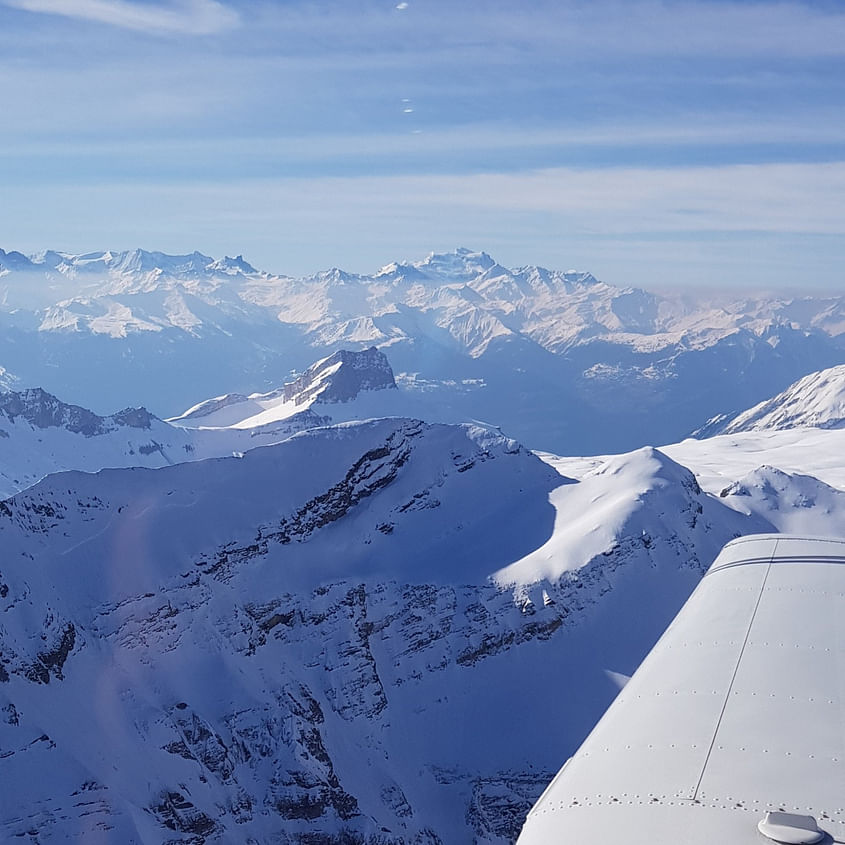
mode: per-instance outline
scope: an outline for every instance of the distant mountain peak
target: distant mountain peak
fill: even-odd
[[[33,262],[20,252],[14,251],[6,252],[0,248],[0,272],[25,271],[35,269]]]
[[[239,273],[246,275],[257,274],[259,271],[245,260],[242,254],[233,258],[225,255],[223,259],[218,259],[209,264],[207,269],[217,272],[220,272],[234,275]]]
[[[481,274],[498,263],[485,252],[477,252],[464,247],[460,247],[452,252],[444,253],[430,252],[423,261],[413,263],[418,269],[431,271],[448,276],[453,276],[461,280],[471,278]]]
[[[364,393],[397,389],[393,372],[386,355],[375,347],[358,351],[341,349],[315,363],[292,381],[269,393],[246,395],[235,392],[203,401],[168,421],[184,426],[256,428],[286,420],[290,422],[301,419],[304,426],[324,424],[329,417],[303,416],[311,407],[351,402]]]
[[[318,396],[321,405],[351,401],[362,391],[396,389],[394,374],[385,354],[374,347],[360,351],[340,350],[313,365],[294,381],[284,386],[284,399],[298,405],[309,404]]]

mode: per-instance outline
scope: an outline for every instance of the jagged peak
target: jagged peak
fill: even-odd
[[[283,396],[285,401],[293,401],[296,405],[307,404],[319,397],[319,403],[334,403],[350,401],[364,390],[396,389],[394,375],[386,355],[375,347],[358,351],[341,349],[314,364],[293,382],[284,385]]]
[[[259,271],[245,260],[242,253],[235,257],[224,256],[224,258],[215,260],[209,264],[207,269],[216,272],[221,272],[234,275],[239,273],[245,275],[250,275],[257,274]]]

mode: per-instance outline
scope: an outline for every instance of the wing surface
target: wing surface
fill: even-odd
[[[517,845],[588,845],[594,843],[629,845],[742,845],[775,841],[801,843],[845,841],[845,541],[777,535],[762,535],[736,539],[724,548],[684,607],[575,755],[564,766],[529,813]]]

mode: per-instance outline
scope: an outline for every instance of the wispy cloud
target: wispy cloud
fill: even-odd
[[[561,168],[506,174],[290,179],[178,185],[160,182],[7,187],[0,226],[8,242],[20,249],[59,244],[66,248],[98,247],[101,243],[133,245],[140,235],[161,249],[243,252],[271,269],[297,272],[335,264],[353,269],[370,269],[393,258],[412,257],[430,248],[478,244],[504,261],[529,260],[561,267],[578,266],[621,278],[646,279],[656,274],[669,254],[682,279],[689,279],[692,267],[683,268],[684,253],[703,268],[727,264],[720,272],[747,276],[751,263],[766,263],[767,283],[780,284],[799,277],[803,264],[817,262],[816,279],[831,285],[840,278],[830,268],[841,266],[845,228],[841,212],[845,198],[845,162],[825,164],[747,165],[720,167],[575,170]],[[726,241],[739,245],[729,259],[714,244]],[[606,251],[610,244],[621,259],[611,268]],[[38,238],[34,240],[30,224],[39,208]],[[782,266],[770,267],[771,256],[782,256]]]
[[[93,21],[128,29],[157,34],[168,34],[172,33],[202,35],[211,34],[229,29],[238,24],[239,18],[235,11],[214,0],[179,0],[165,4],[154,4],[134,2],[127,0],[2,0],[4,5],[30,12],[48,14]]]
[[[479,43],[494,37],[512,44],[530,43],[534,49],[555,47],[562,56],[581,56],[598,51],[607,51],[606,59],[614,59],[614,54],[658,57],[751,56],[803,57],[842,56],[845,52],[845,14],[840,4],[805,2],[798,0],[648,0],[599,0],[589,3],[540,0],[519,8],[507,0],[489,0],[486,15],[479,14],[479,7],[468,5],[454,14],[462,18],[461,25],[452,24],[452,32],[444,37],[455,43]],[[466,17],[475,19],[471,40],[466,34]]]
[[[549,55],[562,62],[599,56],[611,64],[623,57],[677,57],[685,59],[709,57],[761,58],[845,56],[845,10],[837,2],[803,2],[799,0],[599,0],[538,0],[518,5],[509,0],[477,0],[471,3],[455,3],[451,0],[429,0],[424,4],[382,4],[357,0],[314,3],[292,0],[288,2],[257,5],[251,12],[261,20],[262,34],[284,41],[293,33],[304,38],[310,51],[347,54],[364,49],[361,59],[372,60],[389,53],[405,56],[408,62],[418,62],[417,52],[423,51],[427,61],[442,61],[457,56],[482,57],[490,63],[511,64],[529,51],[532,59]]]

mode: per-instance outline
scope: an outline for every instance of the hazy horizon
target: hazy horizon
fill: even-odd
[[[171,253],[239,254],[269,271],[302,275],[335,265],[357,272],[462,244],[488,251],[509,267],[529,262],[556,268],[578,267],[619,285],[836,288],[845,256],[845,119],[842,112],[845,14],[835,3],[734,0],[537,2],[519,10],[497,0],[480,0],[457,7],[439,0],[284,3],[201,0],[0,0],[0,23],[7,38],[0,66],[6,123],[0,145],[1,223],[6,247],[28,253],[48,248],[77,252],[139,245]]]

